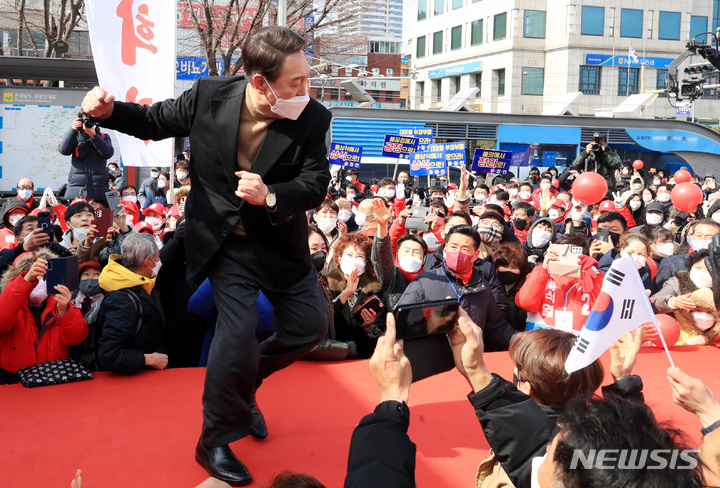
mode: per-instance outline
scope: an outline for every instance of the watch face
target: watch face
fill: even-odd
[[[265,202],[267,206],[272,207],[276,206],[276,195],[273,193],[268,193],[265,198]]]

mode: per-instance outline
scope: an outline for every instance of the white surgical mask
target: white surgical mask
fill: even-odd
[[[39,279],[35,287],[32,291],[29,296],[30,303],[33,305],[38,305],[45,301],[48,297],[47,286],[46,282],[42,279]]]
[[[519,192],[519,195],[521,199],[526,200],[530,199],[532,195],[531,196],[531,192],[527,191],[522,191],[524,192]]]
[[[156,262],[151,257],[150,259],[154,262],[154,266],[151,269],[154,277],[157,277],[162,266],[162,262],[159,258]]]
[[[8,217],[8,221],[13,228],[16,224],[23,216],[22,214],[13,214]]]
[[[642,188],[642,184],[640,183],[635,183],[634,182],[633,187],[636,190],[640,190]]]
[[[643,201],[646,203],[650,202],[652,199],[653,198],[651,194],[645,193],[647,194],[643,194],[642,197]]]
[[[656,186],[661,184],[661,180],[657,179],[654,179],[653,181],[653,185],[657,185]]]
[[[150,174],[151,178],[155,179],[158,178],[159,174],[159,172],[155,171],[151,171]]]
[[[426,243],[428,247],[428,252],[434,252],[440,245],[438,240],[434,233],[430,232],[423,233],[423,239]]]
[[[666,193],[658,193],[657,196],[657,200],[663,203],[668,203],[666,202],[670,201],[670,194]]]
[[[645,266],[646,262],[646,258],[640,255],[636,254],[631,254],[632,258],[637,269],[641,269]]]
[[[693,249],[693,250],[698,251],[707,250],[711,242],[710,240],[697,240],[697,241],[693,239],[691,244]]]
[[[332,231],[336,227],[338,219],[334,218],[327,217],[325,218],[318,218],[318,226],[323,233],[328,233]]]
[[[162,226],[162,220],[156,217],[148,217],[144,220],[153,227],[153,231],[158,231]]]
[[[347,194],[346,198],[347,198],[348,201],[353,202],[355,199],[355,195],[354,193],[352,194]]]
[[[137,203],[137,196],[135,195],[127,195],[122,197],[122,200],[127,201],[134,202],[132,203]]]
[[[32,190],[28,189],[20,189],[22,190],[18,190],[18,196],[21,200],[25,200],[25,201],[30,199],[33,193]]]
[[[409,273],[414,273],[420,270],[424,262],[419,258],[409,255],[398,258],[398,261],[401,268],[405,271]]]
[[[549,183],[541,183],[540,186],[541,189],[544,190],[549,190],[551,186],[551,184]]]
[[[177,179],[179,180],[183,180],[187,178],[188,175],[189,174],[183,171],[177,171],[176,174]]]
[[[656,247],[658,254],[663,257],[667,257],[673,255],[674,253],[674,244],[671,242],[667,242],[656,246]]]
[[[477,202],[483,202],[487,201],[487,196],[483,194],[476,194],[474,197]]]
[[[391,189],[388,189],[384,190],[384,197],[391,199],[395,197],[396,191],[397,190]]]
[[[559,218],[560,214],[558,210],[552,209],[548,211],[548,217],[552,220],[554,221]]]
[[[518,195],[518,189],[516,188],[511,188],[507,190],[510,196],[515,197]]]
[[[355,220],[359,227],[360,226],[364,226],[366,222],[367,215],[362,213],[363,212],[358,212],[355,216]]]
[[[167,183],[163,180],[159,180],[157,183],[157,187],[161,189],[165,187]]]
[[[633,200],[633,201],[630,202],[630,208],[635,211],[636,210],[638,210],[641,206],[641,202]]]
[[[535,228],[531,235],[531,242],[534,248],[541,248],[548,244],[551,239],[551,235],[541,229]]]
[[[351,218],[352,214],[351,210],[345,209],[340,209],[338,213],[338,220],[345,222],[346,222]]]
[[[720,212],[714,212],[711,217],[715,222],[720,223]]]
[[[699,288],[710,288],[712,285],[712,277],[708,272],[696,269],[690,270],[690,277],[694,284]]]
[[[340,267],[342,271],[346,276],[350,276],[354,269],[358,268],[358,276],[362,275],[365,270],[365,260],[357,258],[343,257],[340,263]]]
[[[295,120],[299,117],[304,110],[310,99],[309,95],[307,92],[303,95],[299,95],[289,99],[285,99],[278,97],[274,90],[267,80],[266,78],[265,80],[270,89],[275,96],[276,100],[275,104],[270,107],[272,112],[284,118]],[[269,102],[266,95],[266,100]]]
[[[661,223],[663,219],[662,215],[655,213],[647,213],[646,216],[646,223],[650,225],[657,225]]]
[[[88,229],[86,228],[81,227],[79,228],[72,228],[73,236],[80,242],[86,241]]]
[[[695,324],[700,330],[705,331],[712,327],[715,323],[715,317],[707,312],[697,311],[693,311],[692,314]]]

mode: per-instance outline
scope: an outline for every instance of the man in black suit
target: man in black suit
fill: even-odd
[[[310,70],[303,52],[305,40],[288,28],[273,26],[260,29],[248,38],[243,47],[244,77],[202,78],[178,98],[147,106],[113,101],[114,97],[96,86],[82,102],[85,112],[105,120],[102,125],[146,140],[189,136],[194,156],[189,178],[194,182],[185,206],[189,278],[204,274],[209,277],[218,310],[215,338],[210,349],[203,398],[203,428],[195,458],[212,475],[237,487],[249,483],[252,477],[245,466],[235,457],[228,444],[250,434],[261,439],[267,435],[264,421],[254,401],[256,389],[265,377],[295,361],[324,337],[327,327],[322,296],[308,250],[306,211],[318,206],[325,196],[330,179],[325,138],[332,115],[306,92]],[[257,319],[255,302],[260,289],[272,301],[275,335],[259,344],[255,336]]]

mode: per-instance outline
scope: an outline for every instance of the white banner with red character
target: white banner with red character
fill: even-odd
[[[150,104],[175,96],[176,3],[163,0],[88,0],[87,5],[87,17],[94,60],[100,85],[120,101]],[[173,140],[153,141],[144,141],[119,133],[117,137],[124,165],[129,166],[171,166],[173,154]]]

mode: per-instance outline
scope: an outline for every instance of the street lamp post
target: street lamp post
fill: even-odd
[[[522,75],[521,88],[521,113],[524,113],[524,98],[525,94],[526,78],[529,72],[525,71],[524,71]]]

